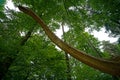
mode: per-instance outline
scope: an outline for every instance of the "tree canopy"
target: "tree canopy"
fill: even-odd
[[[86,80],[84,79],[93,80],[109,80],[113,78],[110,74],[107,74],[86,65],[77,60],[71,56],[67,55],[68,57],[65,56],[65,52],[57,48],[55,44],[51,42],[51,41],[46,35],[42,28],[40,27],[36,21],[35,21],[29,16],[19,11],[9,9],[4,7],[5,0],[1,0],[0,3],[1,4],[0,9],[0,65],[0,79],[9,80],[7,79],[24,80],[33,80],[31,79],[40,80]],[[99,0],[101,1],[91,0],[68,0],[70,1],[64,0],[37,0],[39,1],[31,0],[14,0],[12,1],[17,9],[18,4],[19,5],[27,7],[35,12],[42,19],[43,19],[47,26],[54,32],[58,29],[67,27],[69,29],[66,33],[64,30],[61,30],[61,33],[65,33],[62,36],[62,40],[67,43],[71,46],[83,51],[90,55],[91,55],[97,58],[102,58],[110,60],[110,59],[114,59],[113,57],[119,56],[119,49],[120,45],[119,44],[119,39],[117,43],[101,42],[96,38],[88,32],[84,31],[87,29],[94,30],[99,30],[104,27],[105,27],[107,32],[112,36],[117,37],[115,36],[119,37],[120,15],[120,6],[119,8],[120,1],[118,0],[111,0],[107,1]],[[103,46],[103,48],[102,49],[99,47]],[[117,59],[118,62],[120,59],[118,58]]]

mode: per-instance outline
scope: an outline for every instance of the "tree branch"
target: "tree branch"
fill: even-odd
[[[42,20],[42,19],[37,16],[33,11],[25,7],[19,6],[18,7],[19,9],[25,13],[30,16],[41,25],[41,26],[47,35],[51,40],[53,42],[63,50],[67,53],[68,53],[75,58],[84,63],[94,68],[104,72],[108,73],[112,75],[116,75],[120,76],[120,64],[119,62],[109,61],[97,58],[94,57],[89,55],[82,51],[76,49],[70,46],[66,43],[64,42],[55,35],[47,26]]]

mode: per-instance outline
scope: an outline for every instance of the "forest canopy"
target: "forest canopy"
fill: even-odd
[[[66,51],[64,52],[63,50],[59,50],[53,42],[47,36],[39,24],[33,19],[29,16],[19,11],[9,9],[9,7],[4,7],[7,1],[3,0],[1,0],[0,3],[0,80],[4,79],[5,80],[11,79],[24,80],[29,80],[33,79],[38,80],[83,80],[87,79],[90,80],[106,80],[115,79],[120,80],[116,77],[118,76],[113,76],[109,74],[102,72],[87,65],[76,59],[72,56],[69,55]],[[89,55],[96,57],[98,59],[100,58],[105,60],[114,61],[120,61],[120,57],[119,59],[120,53],[120,39],[119,40],[113,43],[108,42],[110,41],[100,41],[88,32],[86,32],[86,29],[88,29],[92,32],[93,30],[97,30],[98,32],[101,28],[105,28],[107,33],[111,36],[119,38],[120,30],[120,6],[119,8],[120,1],[118,0],[112,0],[106,1],[102,0],[98,1],[94,0],[68,0],[70,1],[64,0],[40,0],[36,1],[30,0],[12,0],[13,5],[14,4],[15,8],[18,8],[18,5],[26,7],[32,10],[44,21],[47,26],[49,26],[50,30],[55,33],[57,29],[61,30],[62,35],[61,38],[64,42],[77,49],[86,52],[88,56]],[[63,29],[67,26],[68,30],[67,32]]]

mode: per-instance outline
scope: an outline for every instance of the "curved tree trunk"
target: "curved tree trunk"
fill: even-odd
[[[86,53],[76,49],[70,46],[66,43],[64,42],[55,35],[47,26],[41,19],[41,18],[38,17],[34,12],[27,8],[26,7],[18,6],[19,9],[25,13],[30,16],[41,25],[41,26],[47,35],[51,40],[53,42],[63,50],[67,53],[68,53],[75,58],[84,63],[90,66],[103,72],[105,72],[109,74],[114,75],[120,76],[120,64],[119,62],[109,61],[101,59],[96,58],[87,54]]]

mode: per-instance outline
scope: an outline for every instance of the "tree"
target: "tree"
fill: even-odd
[[[34,18],[41,26],[50,39],[58,46],[63,50],[68,53],[72,56],[81,61],[87,64],[88,65],[100,70],[104,72],[106,72],[113,75],[119,75],[120,71],[119,73],[119,69],[118,65],[120,65],[119,62],[117,63],[113,61],[113,62],[106,61],[95,58],[88,55],[86,54],[85,56],[85,53],[81,51],[79,51],[73,48],[62,41],[56,36],[55,37],[54,33],[52,33],[48,27],[46,25],[35,13],[28,9],[21,6],[18,6],[20,10]],[[108,69],[108,64],[110,66]],[[113,69],[114,67],[114,71]]]
[[[3,12],[4,17],[0,17],[0,21],[2,21],[2,23],[0,23],[0,54],[1,52],[0,57],[1,58],[0,63],[0,73],[4,73],[5,74],[1,77],[5,77],[2,79],[21,79],[19,80],[28,79],[60,79],[68,80],[66,72],[67,68],[65,65],[65,58],[63,57],[64,53],[60,50],[57,50],[55,45],[52,43],[39,26],[31,17],[27,16],[19,11],[9,10],[11,9],[7,8]],[[108,5],[113,4],[114,1],[109,2],[109,3],[105,1],[99,1],[99,3],[93,0],[89,1],[81,0],[82,1],[76,0],[68,0],[70,1],[64,0],[49,0],[51,1],[45,0],[32,1],[30,0],[13,0],[15,5],[23,5],[28,7],[35,11],[36,14],[44,20],[44,21],[49,27],[53,32],[61,26],[62,21],[69,29],[63,36],[66,41],[69,45],[73,46],[78,49],[84,51],[90,55],[96,56],[98,59],[98,57],[102,57],[108,53],[104,52],[101,52],[100,48],[99,47],[101,46],[99,41],[87,32],[85,32],[85,28],[95,29],[99,30],[98,29],[102,27],[105,23],[116,26],[113,22],[110,22],[110,18],[112,18],[112,15],[108,16],[107,13],[112,10],[113,6],[106,7],[106,3]],[[79,61],[69,55],[69,61],[71,69],[70,73],[73,80],[86,79],[96,80],[96,78],[99,80],[106,80],[111,79],[111,76],[107,74],[101,72],[83,64]],[[115,2],[119,3],[119,1],[115,0]],[[4,68],[3,64],[7,64]],[[102,7],[99,6],[104,6]],[[7,68],[6,70],[4,69]]]

